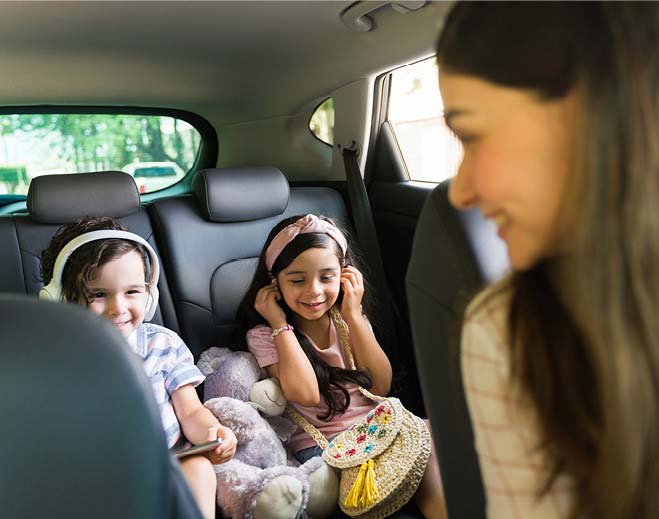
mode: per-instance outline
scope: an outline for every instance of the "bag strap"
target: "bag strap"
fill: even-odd
[[[322,449],[325,449],[329,443],[324,435],[314,426],[294,409],[290,406],[287,406],[284,414],[311,436]],[[342,318],[338,309],[334,305],[330,310],[330,316],[338,332],[339,338],[348,359],[349,364],[353,371],[357,369],[354,361],[354,357],[351,349],[346,325]],[[360,386],[359,389],[362,394],[368,398],[375,401],[380,402],[387,400],[386,398],[373,394],[367,390]]]
[[[350,366],[353,370],[357,369],[355,364],[354,357],[350,344],[347,326],[335,305],[330,310],[330,314],[338,333],[342,345],[346,354]],[[387,398],[372,394],[361,386],[358,388],[363,395],[372,400],[379,402],[385,401]]]

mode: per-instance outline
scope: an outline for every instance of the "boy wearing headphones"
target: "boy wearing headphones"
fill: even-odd
[[[151,381],[155,396],[160,408],[162,421],[170,449],[180,445],[186,440],[196,445],[221,438],[223,443],[206,455],[193,455],[182,459],[181,468],[205,518],[215,517],[216,476],[212,465],[228,461],[234,456],[237,440],[231,430],[221,425],[211,412],[201,404],[194,387],[203,381],[204,377],[195,365],[192,354],[177,334],[167,328],[143,321],[152,319],[157,307],[159,264],[155,251],[142,237],[126,231],[125,227],[109,217],[87,217],[59,229],[41,255],[41,277],[47,285],[40,291],[40,298],[77,303],[106,318],[123,334],[132,350],[142,358],[144,368]]]

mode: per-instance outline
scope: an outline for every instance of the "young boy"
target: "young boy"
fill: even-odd
[[[74,249],[68,258],[57,258],[64,247],[74,239],[94,231],[126,231],[125,227],[109,217],[83,218],[75,223],[61,227],[41,255],[41,275],[49,290],[57,294],[59,299],[87,307],[96,314],[104,316],[123,334],[132,350],[142,358],[145,371],[151,381],[170,449],[190,442],[195,445],[221,438],[222,444],[206,455],[192,455],[182,459],[181,468],[205,518],[215,517],[216,476],[212,464],[224,463],[233,457],[236,447],[236,438],[231,430],[221,425],[211,412],[202,405],[194,388],[205,378],[195,365],[192,354],[176,333],[164,327],[144,322],[147,310],[151,313],[157,303],[157,292],[154,288],[157,281],[157,258],[139,236],[128,234],[100,239],[94,238]],[[151,279],[147,280],[147,256],[151,265]]]

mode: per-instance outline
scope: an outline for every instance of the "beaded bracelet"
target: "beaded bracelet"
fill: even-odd
[[[272,329],[271,338],[274,338],[273,339],[281,333],[287,331],[292,331],[294,330],[293,326],[289,324],[286,324],[281,327],[276,329]]]

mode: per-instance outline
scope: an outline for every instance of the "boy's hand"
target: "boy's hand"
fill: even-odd
[[[341,313],[347,318],[361,316],[361,304],[364,292],[364,288],[363,277],[359,270],[352,266],[347,266],[342,269],[341,274],[340,281],[343,291],[343,298],[341,306]]]
[[[212,451],[206,454],[212,464],[221,464],[231,460],[235,453],[237,445],[237,440],[233,432],[229,428],[219,425],[218,426],[209,428],[205,442],[206,441],[212,441],[220,437],[224,442]]]
[[[272,283],[260,289],[256,296],[254,307],[257,311],[270,325],[273,329],[281,327],[287,322],[285,314],[278,302],[282,297],[273,279]]]

